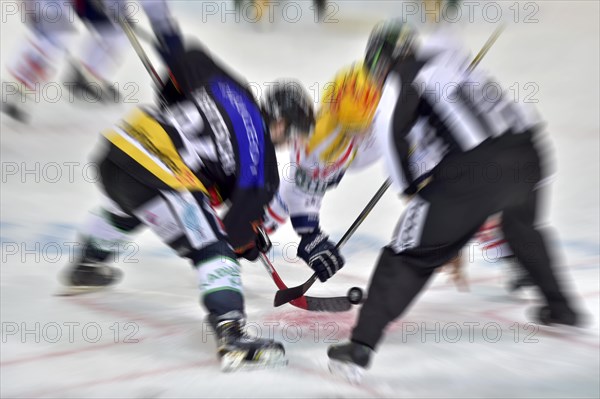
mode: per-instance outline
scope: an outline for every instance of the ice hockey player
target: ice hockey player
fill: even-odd
[[[295,173],[293,179],[282,179],[280,189],[265,211],[265,225],[267,232],[272,233],[290,217],[295,232],[301,237],[297,255],[316,272],[323,283],[344,266],[344,259],[328,236],[321,229],[319,217],[323,197],[327,191],[337,186],[347,171],[359,170],[378,160],[381,152],[374,144],[374,136],[370,134],[370,128],[381,93],[375,81],[371,78],[368,70],[362,62],[358,62],[340,71],[331,82],[326,85],[318,113],[314,130],[308,139],[296,140],[292,146],[290,154]]]
[[[90,99],[107,103],[115,103],[120,101],[120,94],[112,81],[118,68],[121,64],[129,45],[127,38],[119,25],[119,18],[129,18],[126,0],[73,0],[73,6],[76,14],[88,29],[88,34],[85,39],[78,60],[71,60],[66,82],[73,95],[80,99]],[[161,15],[167,16],[166,20],[170,21],[168,9],[164,1],[160,1],[155,4],[151,2],[139,1],[145,10],[151,9],[151,19],[155,19]],[[157,5],[167,13],[165,14],[160,10],[153,10]]]
[[[65,50],[65,43],[73,32],[73,27],[69,18],[68,3],[45,0],[29,0],[20,4],[28,11],[26,22],[32,36],[20,42],[15,58],[7,65],[7,69],[17,83],[18,90],[13,91],[7,82],[2,82],[3,102],[0,110],[13,118],[25,122],[28,118],[28,114],[23,108],[26,101],[26,91],[40,90],[36,86],[48,82],[55,72],[57,60]],[[56,8],[56,17],[51,20],[45,16],[44,11],[51,5]]]
[[[402,22],[393,20],[381,23],[372,31],[367,48],[367,63],[377,76],[385,82],[374,122],[375,133],[383,146],[387,165],[396,188],[405,195],[413,196],[399,222],[393,241],[383,249],[368,287],[368,297],[362,308],[348,343],[331,346],[328,351],[331,370],[357,382],[380,341],[385,327],[403,313],[422,289],[435,270],[457,255],[489,216],[502,211],[502,231],[517,260],[527,271],[544,296],[546,304],[535,312],[535,320],[544,324],[578,325],[581,318],[556,278],[543,234],[535,226],[538,195],[536,187],[543,174],[540,164],[541,154],[533,143],[542,125],[536,113],[501,96],[492,101],[482,95],[486,85],[492,78],[480,69],[468,73],[469,57],[462,44],[445,36],[433,37],[418,45],[415,32]],[[410,168],[408,164],[408,137],[414,129],[424,124],[429,128],[424,142],[438,157],[437,165],[431,170],[431,181],[417,193],[417,182],[422,171]],[[497,179],[490,179],[482,170],[491,165],[498,170]],[[453,92],[443,96],[435,87],[457,87]]]
[[[9,83],[3,83],[4,96],[1,111],[14,118],[23,122],[28,120],[29,114],[26,104],[32,100],[27,97],[27,91],[40,91],[40,86],[49,82],[55,74],[58,62],[67,51],[70,42],[76,34],[72,12],[68,9],[72,5],[76,14],[90,28],[82,46],[81,54],[71,53],[71,70],[65,82],[66,88],[74,97],[92,102],[114,103],[120,101],[120,96],[114,85],[110,82],[128,46],[127,38],[118,24],[118,18],[127,18],[127,2],[123,0],[78,0],[72,1],[40,0],[29,0],[23,3],[27,24],[30,29],[30,36],[19,45],[19,50],[7,67],[8,72],[12,75],[19,90],[9,92]],[[165,0],[139,2],[150,20],[153,30],[159,42],[174,36],[178,29]]]
[[[277,190],[279,181],[274,144],[284,144],[295,135],[309,131],[314,121],[312,100],[299,83],[272,85],[259,105],[244,81],[213,58],[201,47],[191,46],[171,62],[170,71],[174,78],[163,88],[161,106],[154,108],[136,108],[118,125],[104,133],[105,148],[98,159],[102,188],[107,200],[100,214],[92,217],[82,235],[87,237],[81,257],[64,272],[64,280],[70,291],[87,291],[112,285],[121,279],[121,271],[108,264],[119,242],[144,226],[149,227],[180,256],[189,259],[196,270],[202,301],[209,313],[208,318],[216,333],[222,369],[228,371],[243,368],[273,367],[285,363],[283,345],[275,340],[252,338],[244,333],[244,303],[238,258],[256,259],[259,250],[267,251],[269,242],[261,238],[260,220],[265,207]],[[224,205],[228,209],[221,220],[212,206]]]

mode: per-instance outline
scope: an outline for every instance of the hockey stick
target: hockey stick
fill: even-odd
[[[302,295],[288,302],[296,307],[310,311],[333,312],[344,312],[350,310],[352,306],[352,304],[346,296],[338,297],[320,297],[302,296]],[[261,262],[279,289],[287,289],[287,287],[280,277],[272,264],[268,258],[263,252],[259,255]]]
[[[500,25],[491,35],[467,68],[467,72],[472,72],[477,66],[489,51],[493,45],[497,40],[505,28],[505,25]]]
[[[336,245],[336,249],[340,249],[353,234],[380,199],[391,184],[391,180],[387,179],[375,195],[342,238]],[[315,272],[304,284],[283,290],[281,288],[276,294],[273,306],[277,307],[302,296],[316,281],[318,277]],[[501,25],[491,35],[467,68],[467,72],[472,72],[485,56],[501,34],[505,27]]]
[[[360,214],[336,245],[336,249],[341,249],[363,222],[375,206],[387,190],[391,184],[391,180],[387,179],[382,185]],[[284,289],[280,289],[276,294],[274,302],[274,306],[277,307],[282,305],[302,296],[316,281],[318,277],[315,272],[304,284],[295,287]]]
[[[160,90],[164,85],[158,73],[152,64],[150,60],[142,46],[139,41],[134,30],[126,18],[117,13],[117,17],[116,19],[118,23],[121,27],[128,38],[131,44],[151,78],[156,87]]]
[[[124,13],[120,10],[115,10],[113,13],[106,9],[104,2],[101,0],[93,0],[89,2],[97,11],[103,14],[121,27],[144,66],[157,88],[161,89],[164,85],[160,77],[140,43],[136,35],[136,33],[128,19],[123,15]],[[145,31],[138,29],[138,33],[141,33],[144,40],[154,42],[150,35]]]

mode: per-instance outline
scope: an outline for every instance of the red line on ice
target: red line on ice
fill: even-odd
[[[173,326],[162,323],[149,320],[149,319],[120,310],[115,309],[111,309],[101,305],[93,303],[88,299],[77,297],[72,297],[73,303],[96,311],[117,316],[126,320],[137,320],[150,326],[164,331],[161,333],[145,337],[136,337],[140,342],[144,340],[160,338],[165,336],[177,334],[179,331],[175,330]],[[101,344],[92,344],[88,347],[80,347],[76,349],[67,350],[41,354],[32,356],[28,356],[0,362],[0,366],[4,367],[17,365],[34,361],[44,360],[54,358],[80,354],[81,353],[101,350],[114,345],[127,344],[122,342],[113,342]]]

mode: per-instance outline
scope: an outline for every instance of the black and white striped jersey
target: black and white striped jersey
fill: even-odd
[[[506,134],[517,134],[538,126],[541,122],[536,112],[506,96],[498,83],[486,73],[478,69],[469,73],[467,69],[470,61],[468,53],[457,42],[439,35],[431,37],[431,43],[424,43],[415,56],[397,62],[387,77],[375,119],[374,127],[388,164],[392,179],[399,189],[407,194],[415,193],[420,182],[426,179],[433,169],[448,153],[470,151],[489,139]],[[410,157],[415,148],[420,150],[425,161],[417,163]]]

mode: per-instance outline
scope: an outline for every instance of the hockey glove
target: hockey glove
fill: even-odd
[[[258,250],[262,253],[266,253],[272,248],[272,244],[270,238],[261,225],[254,225],[254,229],[257,235],[256,238],[256,246]]]
[[[344,266],[344,259],[340,254],[334,243],[328,240],[328,236],[317,229],[312,233],[302,235],[297,254],[303,260],[317,273],[320,281],[324,282],[333,276],[339,270]]]
[[[261,226],[255,224],[254,229],[256,233],[256,237],[255,240],[246,246],[241,248],[236,248],[235,252],[239,259],[241,257],[253,262],[259,257],[260,253],[266,253],[272,248],[272,244],[269,237]]]

